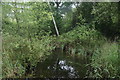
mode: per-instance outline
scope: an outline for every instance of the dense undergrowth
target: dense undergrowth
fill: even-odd
[[[31,40],[17,36],[6,34],[3,35],[4,38],[3,43],[3,77],[21,77],[25,76],[28,72],[32,73],[38,62],[45,59],[47,55],[50,55],[55,48],[62,48],[63,50],[64,51],[69,54],[73,54],[83,55],[89,58],[90,62],[85,66],[90,66],[90,68],[87,72],[87,77],[118,77],[118,54],[118,43],[109,41],[104,37],[97,31],[93,29],[88,29],[84,26],[79,26],[79,27],[69,32],[64,34],[57,37],[48,35],[49,36],[44,36],[40,38],[42,39],[31,38]]]
[[[88,61],[86,65],[87,66],[89,67],[86,73],[86,77],[89,78],[103,78],[105,77],[110,78],[119,77],[120,75],[120,67],[119,63],[120,61],[119,56],[120,50],[119,52],[120,44],[120,28],[118,24],[119,23],[118,18],[119,11],[118,8],[118,3],[98,3],[100,2],[92,3],[88,3],[86,2],[82,3],[78,3],[56,2],[51,2],[49,6],[46,2],[40,3],[36,2],[24,3],[9,2],[7,3],[0,3],[4,6],[2,6],[3,10],[2,16],[3,30],[3,44],[2,51],[3,49],[2,58],[2,63],[3,61],[2,70],[2,74],[3,78],[13,78],[34,77],[34,70],[38,63],[38,62],[43,61],[47,58],[48,55],[50,55],[58,48],[63,49],[61,50],[67,54],[68,54],[80,56],[84,56]],[[56,26],[60,35],[56,37],[56,31],[57,33]]]
[[[97,31],[93,29],[88,29],[84,26],[80,26],[82,27],[78,27],[78,29],[76,29],[60,37],[62,38],[60,42],[62,42],[64,45],[64,49],[67,49],[64,51],[68,51],[69,54],[81,54],[89,58],[90,62],[89,61],[88,66],[90,66],[90,70],[89,68],[87,73],[86,73],[88,78],[91,77],[91,78],[95,77],[102,78],[104,77],[109,78],[114,77],[112,78],[117,77],[119,77],[118,73],[119,65],[119,51],[118,53],[119,47],[118,48],[119,42],[113,41],[111,41],[104,37]]]
[[[54,48],[52,45],[50,47],[50,42],[51,42],[53,38],[50,36],[43,36],[41,40],[36,39],[32,38],[32,42],[29,40],[25,38],[13,36],[8,34],[6,34],[2,37],[4,37],[3,44],[3,56],[2,54],[3,60],[3,77],[20,77],[24,75],[29,71],[33,70],[33,69],[37,64],[37,62],[41,61],[39,60],[44,60],[46,55],[49,55]]]

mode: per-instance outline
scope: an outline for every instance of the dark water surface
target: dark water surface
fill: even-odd
[[[45,61],[38,63],[38,64],[35,70],[35,75],[36,77],[51,78],[79,78],[83,77],[82,78],[86,76],[87,67],[86,66],[86,60],[83,56],[79,56],[76,54],[77,55],[67,54],[65,53],[60,50],[56,50],[55,52],[48,57]]]

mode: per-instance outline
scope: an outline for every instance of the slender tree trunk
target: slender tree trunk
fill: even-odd
[[[59,32],[57,27],[55,19],[52,13],[52,18],[54,25],[57,35],[58,36],[59,36]],[[51,7],[49,3],[48,1],[48,3],[49,7],[51,11],[52,11]]]

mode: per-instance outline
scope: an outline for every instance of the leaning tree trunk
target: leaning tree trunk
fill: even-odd
[[[58,36],[59,36],[59,32],[57,27],[55,19],[52,13],[52,18],[54,25],[57,35]],[[48,3],[49,7],[51,11],[52,11],[51,7],[49,3],[48,1]]]

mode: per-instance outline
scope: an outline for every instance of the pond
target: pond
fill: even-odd
[[[35,70],[34,76],[36,77],[47,78],[81,78],[86,77],[87,73],[88,66],[87,68],[86,64],[88,63],[86,58],[81,55],[76,54],[72,55],[73,54],[67,54],[63,52],[61,52],[63,51],[59,49],[55,51],[54,52],[54,53],[48,56],[48,57],[45,61],[41,62],[39,62]]]

